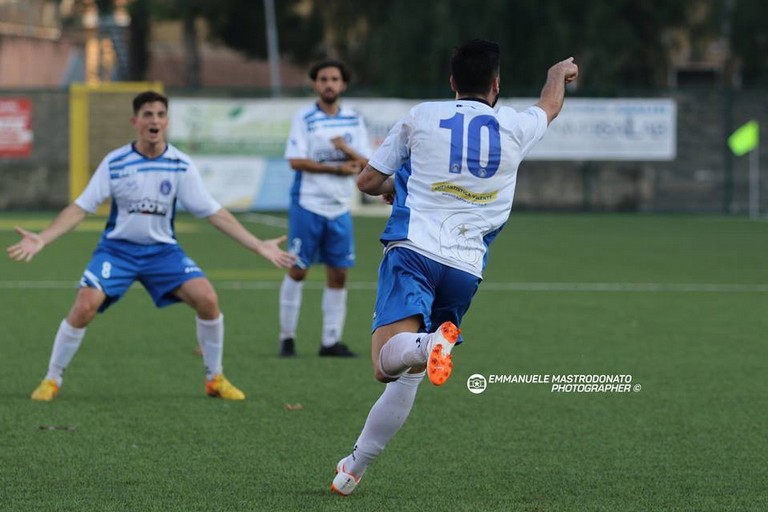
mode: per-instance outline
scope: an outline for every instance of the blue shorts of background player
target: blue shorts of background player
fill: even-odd
[[[353,225],[351,214],[348,212],[332,219],[328,218],[305,209],[294,203],[289,208],[289,251],[297,257],[296,266],[306,269],[315,263],[322,263],[330,267],[347,268],[354,266],[355,262]]]
[[[164,244],[142,245],[120,240],[102,239],[95,250],[91,259],[84,272],[79,286],[88,286],[100,289],[107,297],[98,310],[102,312],[121,298],[136,280],[144,286],[157,307],[164,307],[181,301],[173,292],[189,279],[206,276],[193,260],[187,256],[180,246],[175,244]]]
[[[437,262],[405,247],[394,247],[385,253],[379,269],[378,288],[372,330],[412,316],[421,315],[424,332],[434,332],[443,322],[450,321],[458,327],[478,288],[481,279],[469,273]],[[463,342],[460,336],[457,343]]]

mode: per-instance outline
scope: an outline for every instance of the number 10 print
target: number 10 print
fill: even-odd
[[[451,147],[449,172],[459,174],[461,173],[465,153],[464,148],[466,148],[466,165],[471,174],[480,178],[490,178],[497,172],[500,162],[501,152],[499,125],[495,117],[488,115],[475,116],[468,124],[466,142],[464,136],[464,114],[456,113],[453,117],[440,120],[440,127],[451,130]],[[485,166],[481,165],[481,152],[483,129],[487,131],[488,140],[486,162]]]

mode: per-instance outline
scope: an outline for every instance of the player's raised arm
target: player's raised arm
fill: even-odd
[[[23,261],[28,262],[47,245],[73,229],[86,217],[86,211],[73,203],[62,210],[49,226],[39,233],[33,233],[18,226],[14,229],[22,238],[19,242],[7,248],[7,253],[9,257],[17,261]]]
[[[273,239],[261,240],[248,231],[228,210],[222,208],[208,218],[212,225],[244,246],[260,255],[275,265],[280,268],[290,268],[295,262],[295,257],[280,248],[279,245],[287,239],[286,235]]]
[[[546,112],[549,124],[553,121],[561,111],[564,101],[565,85],[576,79],[578,75],[578,67],[573,61],[573,56],[554,65],[548,70],[547,79],[542,89],[540,99],[537,105]]]

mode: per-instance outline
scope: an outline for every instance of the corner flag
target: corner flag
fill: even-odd
[[[741,156],[753,150],[758,146],[759,132],[759,126],[756,120],[752,120],[739,127],[727,140],[728,144],[732,152],[737,156]]]

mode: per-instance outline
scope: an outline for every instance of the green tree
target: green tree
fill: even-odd
[[[335,9],[336,16],[347,20],[338,26],[346,27],[361,17],[366,20],[367,30],[364,41],[340,47],[340,56],[349,61],[362,77],[364,84],[383,88],[386,93],[402,95],[445,94],[449,56],[454,46],[475,36],[497,40],[502,46],[502,82],[506,92],[533,92],[543,81],[547,67],[558,60],[574,55],[584,70],[579,85],[606,90],[626,85],[640,87],[659,85],[666,79],[668,56],[664,35],[665,31],[685,24],[688,3],[662,0],[615,0],[608,2],[601,0],[516,0],[484,0],[480,9],[475,0],[448,0],[440,2],[415,2],[408,0],[391,0],[387,2],[369,2],[349,7],[345,14]],[[343,0],[315,3],[317,9],[330,3],[341,5]]]
[[[766,10],[765,0],[739,0],[733,7],[731,22],[731,35],[730,40],[732,53],[738,60],[740,64],[743,83],[749,86],[768,86],[768,25],[765,20]]]

